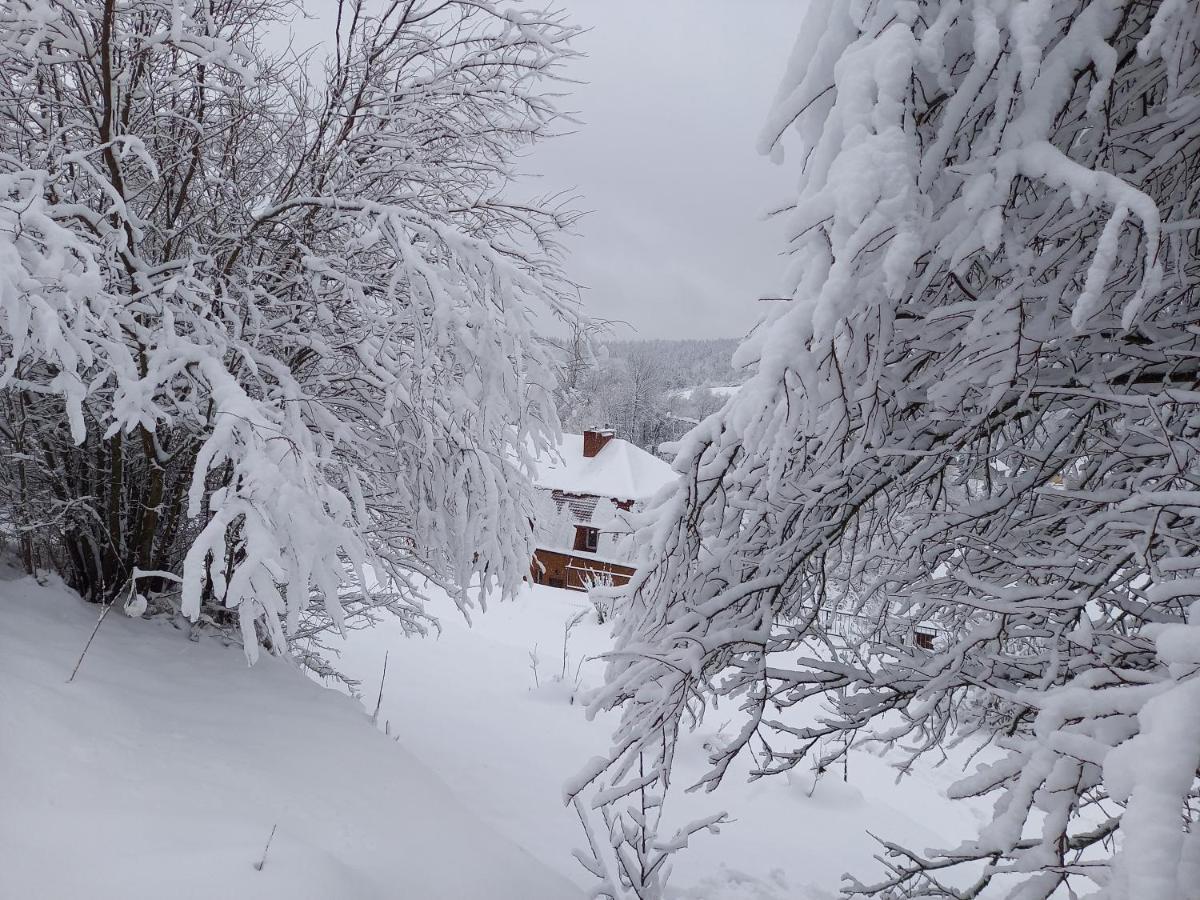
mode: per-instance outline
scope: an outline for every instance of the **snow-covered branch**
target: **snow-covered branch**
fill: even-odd
[[[574,217],[557,203],[515,199],[510,182],[515,154],[550,132],[557,115],[549,88],[573,31],[556,15],[486,1],[395,4],[380,12],[356,1],[341,3],[337,47],[314,80],[304,59],[267,52],[264,31],[296,10],[287,1],[39,0],[0,7],[0,403],[4,404],[3,477],[5,515],[21,530],[26,566],[55,568],[88,597],[112,596],[138,567],[182,576],[182,608],[190,617],[217,605],[237,610],[248,653],[284,646],[315,600],[334,624],[341,620],[341,590],[348,577],[406,593],[412,575],[447,587],[464,610],[492,590],[511,594],[527,571],[531,540],[520,515],[528,505],[527,454],[555,436],[554,359],[537,335],[537,321],[574,317],[554,238]],[[52,526],[28,530],[31,507],[61,509]]]
[[[1109,898],[1193,896],[1199,737],[1181,722],[1198,670],[1183,644],[1196,642],[1194,603],[1200,595],[1200,489],[1196,483],[1200,368],[1198,229],[1188,226],[1200,207],[1200,10],[1194,2],[841,2],[814,0],[762,143],[764,153],[797,155],[802,180],[788,214],[793,286],[738,353],[757,372],[733,400],[681,442],[679,486],[644,520],[639,573],[629,588],[608,681],[595,707],[624,706],[608,769],[591,783],[604,793],[629,780],[642,756],[657,757],[719,697],[738,697],[745,724],[700,784],[715,788],[731,759],[754,745],[759,775],[793,767],[827,735],[867,728],[917,754],[972,731],[1002,747],[1006,760],[963,783],[963,793],[999,796],[995,822],[973,842],[896,864],[892,879],[849,892],[882,897],[950,896],[986,862],[985,882],[1046,899],[1065,885]],[[950,638],[933,650],[883,643],[861,657],[827,653],[825,608],[847,604],[901,623],[932,622]],[[814,723],[801,708],[819,696],[836,710]],[[958,880],[928,877],[948,860],[965,863]],[[1138,751],[1153,753],[1151,765],[1129,765]]]

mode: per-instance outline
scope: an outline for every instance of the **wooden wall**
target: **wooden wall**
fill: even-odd
[[[539,549],[535,553],[531,568],[531,580],[536,583],[580,591],[586,591],[585,579],[590,575],[605,573],[611,576],[614,585],[622,585],[628,582],[635,570],[627,566],[607,562],[584,556],[576,556],[564,553]]]

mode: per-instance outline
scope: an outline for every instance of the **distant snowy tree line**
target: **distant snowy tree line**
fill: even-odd
[[[105,600],[122,591],[158,591],[189,617],[239,622],[249,656],[263,643],[278,649],[306,622],[342,620],[349,571],[359,613],[376,606],[415,615],[411,584],[432,578],[464,605],[473,578],[507,595],[528,571],[530,486],[522,464],[555,434],[555,352],[534,330],[538,318],[573,319],[572,292],[559,271],[556,236],[574,217],[556,198],[519,198],[510,186],[515,155],[548,133],[557,117],[550,86],[573,31],[556,15],[489,0],[332,3],[327,59],[270,51],[267,30],[282,28],[302,7],[284,0],[7,0],[0,4],[0,529],[30,569],[54,569],[90,600]]]
[[[666,390],[688,389],[700,386],[724,386],[737,384],[745,380],[747,374],[733,366],[733,355],[739,343],[739,337],[705,339],[663,338],[604,340],[604,346],[612,358],[627,358],[636,354],[648,355],[658,361],[662,370],[662,382]]]
[[[577,329],[569,338],[558,342],[565,360],[556,397],[559,415],[565,430],[578,433],[587,428],[608,425],[619,437],[669,459],[671,452],[661,445],[678,440],[703,418],[719,409],[727,398],[710,387],[728,388],[745,380],[747,373],[734,370],[731,361],[737,343],[735,339],[679,339],[609,340],[595,322],[585,329]]]
[[[592,851],[582,855],[604,897],[661,897],[669,855],[712,820],[658,835],[678,736],[722,701],[741,715],[698,787],[715,789],[735,758],[745,757],[757,778],[846,747],[829,737],[874,737],[908,760],[965,739],[994,747],[993,760],[961,780],[954,796],[995,798],[993,820],[955,846],[924,849],[883,834],[882,872],[845,883],[847,897],[1195,900],[1200,896],[1200,7],[1196,0],[871,0],[812,0],[761,148],[782,162],[786,143],[800,175],[799,191],[786,206],[794,277],[790,291],[737,353],[756,370],[736,398],[682,440],[677,489],[644,516],[638,573],[623,599],[607,684],[592,707],[623,709],[613,748],[570,785]],[[936,621],[945,634],[934,647],[882,646],[860,655],[828,653],[827,606],[846,604],[906,621]]]

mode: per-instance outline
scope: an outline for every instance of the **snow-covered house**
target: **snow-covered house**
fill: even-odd
[[[535,526],[538,543],[530,573],[535,582],[574,590],[586,590],[591,581],[610,579],[617,585],[627,582],[633,573],[628,553],[619,546],[620,516],[651,497],[674,477],[669,464],[605,429],[593,429],[580,434],[564,434],[555,454],[539,461],[535,481],[543,500]]]

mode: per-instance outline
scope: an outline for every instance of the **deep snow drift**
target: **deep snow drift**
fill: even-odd
[[[574,697],[602,679],[603,663],[590,658],[609,647],[609,625],[598,625],[585,594],[534,585],[513,601],[496,605],[467,625],[447,601],[430,609],[443,618],[441,637],[407,640],[395,621],[352,634],[341,646],[340,670],[362,681],[363,701],[373,710],[386,651],[388,663],[380,716],[409,752],[451,786],[463,804],[558,872],[586,888],[589,876],[570,854],[584,839],[573,811],[563,806],[562,785],[592,757],[607,749],[615,716],[588,721]],[[896,785],[893,765],[866,750],[852,752],[846,781],[840,766],[815,782],[810,768],[800,767],[786,776],[745,783],[746,764],[736,765],[718,794],[682,794],[708,767],[704,744],[716,739],[724,718],[719,711],[682,743],[669,805],[676,825],[725,809],[735,820],[717,835],[699,834],[676,859],[672,893],[688,900],[829,900],[837,897],[842,873],[852,870],[861,875],[877,872],[872,856],[881,849],[866,831],[920,848],[955,845],[976,829],[983,811],[975,801],[948,801],[943,794],[964,754],[956,752],[944,769],[918,763],[912,776]],[[582,612],[583,617],[568,634],[563,665],[564,626]]]
[[[359,704],[313,684],[285,661],[266,658],[248,669],[240,649],[206,639],[194,643],[162,621],[132,621],[115,609],[106,619],[73,684],[65,682],[95,622],[97,611],[56,585],[43,587],[6,569],[0,579],[0,897],[45,900],[80,897],[132,900],[239,898],[332,900],[336,898],[453,898],[553,900],[582,896],[567,879],[543,866],[457,801],[446,786],[401,746],[374,730]],[[255,870],[273,826],[278,826],[262,871]]]
[[[321,898],[476,898],[490,900],[563,900],[586,896],[587,876],[571,855],[582,833],[562,798],[563,783],[606,744],[612,720],[587,721],[574,696],[600,680],[608,628],[597,623],[584,595],[537,586],[465,624],[445,602],[441,638],[406,639],[395,620],[341,642],[340,668],[362,681],[363,702],[374,707],[385,651],[390,655],[378,727],[390,723],[393,740],[374,730],[361,704],[311,683],[287,661],[265,657],[248,669],[240,649],[206,637],[195,643],[163,621],[132,621],[115,608],[106,619],[73,684],[65,683],[98,613],[52,581],[45,587],[6,569],[0,573],[0,897],[41,898]],[[921,846],[954,844],[978,822],[980,810],[941,797],[950,775],[923,768],[897,786],[889,763],[867,752],[855,752],[846,782],[837,771],[814,783],[810,771],[745,785],[738,770],[719,794],[676,797],[671,806],[681,821],[725,809],[736,819],[717,836],[699,835],[677,861],[672,894],[688,900],[823,900],[834,897],[842,871],[870,871],[877,847],[865,830]],[[717,736],[716,718],[683,746],[676,781],[681,788],[705,767],[703,744]],[[262,871],[254,869],[274,825],[277,829]],[[564,623],[585,614],[570,631],[563,664]]]

